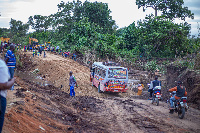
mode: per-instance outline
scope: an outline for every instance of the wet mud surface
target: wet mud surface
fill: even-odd
[[[32,72],[35,68],[39,68],[41,70],[38,74],[42,77],[46,76],[42,80],[47,80],[55,84],[45,86],[26,78],[17,77],[16,82],[16,89],[13,95],[17,98],[21,99],[13,102],[13,105],[9,107],[6,116],[4,126],[3,133],[11,133],[15,132],[19,133],[24,132],[24,133],[41,132],[61,132],[90,133],[114,133],[119,132],[134,133],[144,133],[148,132],[153,133],[178,132],[200,132],[200,111],[195,109],[191,108],[186,113],[184,119],[179,119],[177,114],[169,114],[168,104],[164,102],[160,102],[160,106],[152,105],[149,100],[144,100],[140,98],[149,94],[145,94],[139,98],[134,92],[126,93],[98,93],[96,88],[91,86],[87,74],[89,73],[89,69],[83,66],[80,66],[74,62],[68,59],[64,59],[61,57],[54,57],[57,55],[46,55],[51,59],[46,59],[38,58],[33,60],[28,63],[29,69],[25,67],[19,70],[28,71]],[[81,71],[77,71],[76,75],[79,86],[76,90],[76,97],[70,97],[68,89],[67,90],[68,75],[62,73],[65,71],[71,71],[69,66],[73,67],[77,66]],[[49,63],[52,65],[42,69],[43,63],[47,64]],[[52,72],[47,71],[51,68],[60,71]],[[50,61],[55,58],[60,60],[54,62]],[[64,87],[60,88],[61,82]],[[70,64],[64,64],[63,62],[66,62]],[[64,81],[67,83],[62,83]]]

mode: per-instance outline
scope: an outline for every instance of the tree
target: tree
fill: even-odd
[[[10,38],[10,29],[4,28],[0,28],[0,37],[9,38]]]
[[[163,57],[173,57],[182,55],[186,54],[188,42],[187,36],[188,37],[190,29],[190,25],[187,23],[175,24],[169,20],[162,16],[156,17],[154,19],[153,15],[148,15],[143,22],[139,21],[138,23],[138,27],[140,30],[140,34],[138,37],[140,47],[144,51],[140,51],[145,55],[143,56]]]
[[[115,26],[115,22],[110,15],[111,12],[109,8],[108,9],[108,5],[107,3],[97,2],[97,1],[92,3],[87,1],[86,0],[83,4],[82,9],[83,16],[89,18],[89,22],[93,23],[93,22],[97,24],[104,29],[104,33],[113,33],[113,26]]]
[[[192,12],[189,10],[188,11],[188,7],[183,7],[184,1],[182,0],[136,0],[136,5],[138,5],[138,9],[142,7],[143,7],[143,11],[145,11],[145,8],[152,7],[155,11],[155,16],[157,16],[157,12],[160,11],[162,11],[162,14],[165,15],[166,15],[166,17],[171,19],[176,18],[181,18],[183,21],[187,17],[194,19],[194,13],[190,13]]]
[[[11,18],[10,25],[10,29],[12,34],[19,34],[19,36],[25,36],[29,28],[29,24],[23,24],[23,22],[19,21],[17,21]]]
[[[16,43],[20,43],[24,42],[26,35],[27,31],[28,33],[29,28],[29,24],[23,24],[23,22],[19,21],[17,21],[11,18],[10,25],[11,36],[12,36],[11,40]]]
[[[50,21],[47,19],[50,17],[46,16],[38,15],[33,15],[35,16],[30,16],[29,19],[28,23],[32,26],[32,28],[36,30],[37,31],[47,30],[50,25]]]

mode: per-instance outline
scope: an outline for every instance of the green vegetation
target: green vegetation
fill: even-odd
[[[127,27],[117,29],[115,22],[110,15],[111,11],[108,9],[108,5],[106,3],[98,2],[93,2],[86,1],[83,3],[79,0],[71,2],[62,2],[56,6],[58,6],[58,12],[47,16],[38,15],[30,16],[28,21],[25,25],[22,22],[11,19],[10,25],[10,29],[0,29],[0,36],[11,37],[11,42],[20,43],[23,45],[28,44],[28,38],[30,37],[38,39],[39,43],[42,44],[46,42],[51,42],[54,46],[59,45],[63,50],[75,51],[83,54],[90,53],[97,58],[107,59],[107,58],[115,60],[121,59],[122,61],[133,62],[140,59],[145,59],[149,61],[145,67],[147,69],[153,69],[151,70],[157,69],[156,62],[151,60],[155,58],[171,58],[182,57],[188,54],[198,53],[200,45],[200,38],[189,38],[190,34],[190,25],[186,22],[179,24],[174,23],[172,19],[176,17],[183,19],[186,17],[193,18],[194,14],[186,7],[182,8],[183,0],[178,0],[177,7],[173,0],[167,0],[164,2],[157,3],[155,0],[151,1],[136,0],[137,2],[138,8],[143,7],[153,7],[156,13],[158,11],[162,11],[162,16],[152,15],[154,14],[147,15],[144,19],[137,22],[134,22]],[[26,34],[30,25],[35,32]],[[192,63],[182,63],[192,68],[195,65]]]

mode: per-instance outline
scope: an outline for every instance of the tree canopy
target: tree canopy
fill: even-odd
[[[157,16],[157,12],[160,11],[162,12],[162,15],[166,15],[166,17],[171,19],[176,18],[182,18],[180,19],[185,20],[186,17],[194,19],[194,13],[191,12],[188,8],[189,7],[183,7],[184,3],[184,1],[182,0],[136,0],[136,5],[138,5],[138,9],[142,7],[143,7],[143,11],[145,11],[145,8],[151,7],[152,8],[155,10],[155,16]]]

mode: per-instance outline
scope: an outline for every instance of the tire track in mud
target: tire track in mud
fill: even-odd
[[[70,130],[77,132],[87,131],[88,132],[98,131],[101,132],[112,132],[110,133],[119,132],[125,132],[129,133],[136,132],[154,132],[158,133],[167,132],[183,132],[181,131],[190,132],[197,132],[198,130],[186,127],[178,126],[182,120],[180,120],[176,117],[166,114],[168,110],[164,103],[160,102],[160,106],[151,105],[150,101],[141,100],[137,99],[114,97],[104,98],[93,97],[87,96],[78,96],[74,98],[69,97],[69,94],[60,90],[57,87],[51,86],[42,87],[27,80],[26,85],[29,85],[30,91],[34,91],[34,96],[30,97],[35,100],[40,104],[35,108],[43,114],[48,115],[52,119],[56,119],[60,122],[66,125],[72,125]],[[25,96],[24,94],[16,93],[20,96]],[[174,121],[179,123],[174,125],[173,119]],[[160,110],[159,108],[164,109]]]
[[[104,101],[108,108],[110,107],[110,109],[108,112],[104,112],[108,114],[110,113],[110,115],[106,115],[106,117],[111,119],[114,118],[115,118],[115,123],[119,129],[116,131],[125,132],[151,132],[162,133],[167,131],[166,128],[169,131],[173,132],[174,130],[173,126],[168,124],[161,120],[157,119],[150,118],[147,116],[140,115],[142,114],[136,111],[139,109],[145,110],[145,108],[139,104],[135,102],[134,103],[132,99],[118,98],[113,98],[109,99],[104,100]]]

